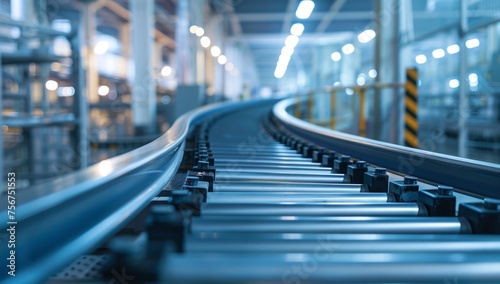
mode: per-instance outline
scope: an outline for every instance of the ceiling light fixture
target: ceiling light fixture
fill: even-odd
[[[347,55],[348,55],[354,52],[355,48],[354,45],[349,43],[349,44],[344,45],[342,48],[343,53]]]
[[[202,47],[207,48],[210,46],[211,42],[210,38],[208,36],[204,36],[200,38],[200,43]]]
[[[211,51],[210,49],[212,56],[217,57],[221,54],[221,49],[217,46],[212,46]]]
[[[291,34],[297,36],[301,36],[304,30],[304,25],[300,23],[296,23],[292,25],[290,31]]]
[[[432,56],[437,59],[441,58],[445,56],[445,51],[442,49],[437,49],[433,51],[432,52]]]
[[[296,13],[297,18],[302,19],[308,19],[311,14],[315,6],[315,3],[311,0],[304,0],[300,2],[299,6],[298,6],[295,15]]]
[[[370,41],[374,38],[375,38],[376,34],[374,30],[368,29],[359,34],[358,37],[357,36],[359,42],[364,44]]]
[[[454,44],[447,47],[447,52],[450,54],[454,54],[459,52],[460,50],[460,46],[458,44]]]
[[[471,49],[472,48],[478,47],[480,45],[480,41],[476,38],[471,39],[467,40],[465,44],[467,48]]]
[[[285,41],[285,46],[288,46],[292,48],[295,48],[299,41],[299,40],[298,36],[292,35],[288,35]]]
[[[340,53],[341,52],[333,52],[331,55],[331,59],[335,62],[337,62],[341,60],[342,56]]]

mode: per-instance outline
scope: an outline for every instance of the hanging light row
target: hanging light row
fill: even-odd
[[[341,52],[339,51],[334,51],[331,55],[331,59],[335,62],[339,62],[342,58],[342,54],[347,55],[351,55],[356,49],[353,43],[348,43],[341,47]],[[376,33],[375,31],[370,29],[367,29],[362,32],[358,34],[357,38],[359,42],[359,43],[364,44],[369,42],[376,37]]]
[[[285,43],[282,49],[274,72],[274,76],[279,79],[285,75],[289,62],[299,41],[299,38],[302,34],[304,30],[304,25],[301,23],[294,23],[290,29],[290,33],[285,40]],[[298,6],[295,14],[298,19],[307,19],[311,14],[315,6],[314,2],[311,0],[302,0]]]
[[[225,70],[231,73],[231,75],[236,76],[239,74],[239,70],[235,67],[233,63],[229,62],[226,56],[222,52],[221,48],[216,45],[212,45],[211,39],[205,34],[205,30],[201,27],[196,25],[192,25],[189,29],[190,33],[194,34],[199,37],[200,45],[205,48],[210,48],[210,53],[213,57],[217,59],[217,62],[225,67]]]

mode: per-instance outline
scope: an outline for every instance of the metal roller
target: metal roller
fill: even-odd
[[[160,265],[161,277],[161,282],[176,283],[348,283],[453,283],[459,278],[461,283],[500,283],[500,253],[455,253],[449,254],[427,253],[333,253],[319,250],[310,254],[248,254],[228,254],[194,253],[168,256]]]
[[[304,159],[301,154],[295,153],[297,152],[289,153],[251,153],[253,154],[234,152],[219,152],[217,151],[213,153],[219,158],[242,158],[240,159],[254,158],[258,157],[268,159],[295,158],[299,158]]]
[[[327,217],[311,219],[294,217],[272,218],[257,218],[257,216],[250,218],[237,218],[227,217],[223,218],[218,216],[217,218],[193,218],[191,226],[191,231],[195,233],[206,232],[218,232],[223,233],[227,232],[244,233],[335,233],[365,234],[367,233],[388,234],[448,234],[471,233],[470,227],[466,221],[460,218],[454,217],[435,217],[431,218],[421,217],[409,217],[405,218],[399,217]]]
[[[207,203],[229,203],[233,204],[270,203],[278,203],[282,202],[293,203],[320,203],[325,202],[334,204],[335,203],[348,203],[352,204],[369,203],[387,203],[387,193],[334,193],[312,192],[308,193],[286,192],[260,192],[256,193],[246,192],[209,192],[207,196]]]
[[[471,243],[476,241],[480,247],[480,243],[485,242],[487,248],[489,247],[488,243],[492,244],[499,241],[498,236],[492,235],[455,234],[374,234],[370,233],[358,234],[339,234],[317,233],[262,233],[256,234],[234,233],[229,232],[225,233],[193,233],[188,235],[188,240],[195,240],[199,239],[210,240],[226,240],[245,241],[249,240],[266,242],[267,241],[282,241],[295,240],[300,241],[333,242],[356,241],[360,242],[381,241],[393,241],[397,242],[401,241],[410,242],[466,242]],[[494,250],[495,245],[492,245]]]
[[[289,169],[271,169],[273,168],[267,169],[252,169],[235,167],[233,168],[223,168],[217,171],[218,174],[229,175],[251,174],[254,175],[292,175],[313,176],[319,176],[330,177],[333,175],[327,170],[311,170]]]
[[[381,234],[381,239],[366,239],[346,238],[338,240],[330,237],[332,235],[319,235],[315,238],[309,239],[256,239],[252,237],[242,238],[236,238],[229,237],[208,239],[210,238],[189,238],[185,246],[186,253],[197,252],[238,253],[264,252],[271,253],[312,253],[318,250],[337,253],[352,253],[405,252],[409,253],[416,252],[450,253],[465,252],[471,252],[500,253],[500,240],[498,237],[484,236],[474,236],[460,235],[461,238],[455,238],[447,239],[443,237],[431,239],[420,239],[416,237],[405,235],[399,237],[399,239],[383,239]]]
[[[278,161],[280,160],[271,161],[264,159],[248,159],[244,160],[238,159],[216,159],[214,163],[216,167],[225,164],[229,163],[239,165],[246,165],[259,166],[264,165],[271,166],[269,165],[288,166],[312,166],[319,167],[321,163],[315,163],[304,161]]]
[[[291,170],[310,171],[317,172],[332,173],[330,168],[314,166],[298,166],[276,165],[264,165],[260,166],[246,165],[236,165],[233,163],[217,163],[219,169],[224,170],[236,170],[240,169],[251,170],[260,170],[260,171],[269,169],[274,170]]]
[[[210,203],[201,205],[201,212],[202,216],[217,215],[242,216],[426,216],[427,212],[424,207],[420,206],[416,203],[391,203],[369,204],[308,204],[304,203],[288,204],[232,204],[226,203],[224,204]]]
[[[309,194],[314,193],[360,193],[361,185],[338,183],[328,183],[314,184],[305,182],[303,183],[284,183],[280,184],[272,183],[257,183],[227,180],[219,183],[218,182],[214,183],[214,192],[237,192],[241,193],[245,192],[249,193],[254,191],[256,194],[278,192],[280,193],[285,192],[305,193]]]
[[[278,145],[274,146],[267,146],[266,144],[265,148],[260,149],[250,148],[251,149],[235,146],[237,147],[223,146],[211,145],[210,149],[215,153],[220,152],[244,153],[250,154],[254,153],[265,154],[267,153],[272,154],[294,154],[297,152],[296,151],[289,148],[280,144],[278,148]]]
[[[344,175],[339,174],[323,175],[308,175],[280,174],[244,173],[217,173],[216,177],[216,181],[220,184],[221,182],[232,181],[260,182],[278,182],[291,183],[295,182],[318,183],[331,183],[336,182],[338,183],[343,181]]]
[[[264,159],[270,162],[277,161],[290,162],[288,161],[301,162],[310,162],[310,159],[299,156],[277,155],[279,156],[273,155],[251,155],[253,154],[247,155],[223,155],[215,154],[222,160],[234,159],[238,159],[241,161],[250,161],[254,159],[258,160],[260,159]]]

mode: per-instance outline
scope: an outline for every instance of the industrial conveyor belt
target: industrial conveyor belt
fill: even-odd
[[[310,134],[294,128],[301,124],[284,120],[273,101],[248,104],[245,108],[226,108],[210,114],[198,114],[199,119],[192,121],[184,143],[168,146],[178,151],[158,158],[163,165],[156,166],[152,158],[144,167],[95,186],[103,192],[91,196],[101,196],[104,200],[88,206],[87,210],[103,208],[116,214],[103,215],[107,221],[98,222],[99,226],[129,225],[119,233],[117,229],[102,234],[110,241],[87,247],[78,254],[104,254],[109,257],[104,266],[92,270],[100,272],[90,281],[118,281],[122,279],[151,283],[500,283],[500,210],[497,189],[492,189],[486,197],[483,190],[471,191],[466,181],[462,189],[454,181],[447,183],[430,178],[428,169],[414,170],[416,178],[397,171],[395,164],[406,156],[396,156],[404,148],[397,146],[392,155],[387,155],[385,144],[352,138],[353,152],[345,151],[342,140],[338,149],[318,130],[309,125]],[[469,162],[461,159],[448,160],[441,156],[435,158],[429,157],[427,166],[447,162],[453,164],[450,168],[460,173]],[[482,164],[469,167],[484,174],[500,174],[500,168]],[[100,236],[101,232],[94,226],[75,232],[91,243],[91,235]],[[36,213],[51,207],[32,201],[38,211],[27,214],[26,223],[38,221]],[[75,267],[71,266],[48,280],[57,283],[72,281],[65,273]],[[173,166],[183,185],[164,186],[173,176]],[[126,205],[105,204],[108,192]],[[40,247],[40,261],[50,259],[51,254]],[[48,278],[39,272],[23,279],[30,280]],[[448,176],[447,168],[443,167],[442,172],[435,170],[435,176]],[[148,184],[147,190],[133,192],[141,184]],[[477,183],[489,184],[496,179],[485,178]],[[345,139],[344,135],[336,133],[332,141]],[[360,155],[360,145],[366,147],[367,156]],[[377,159],[373,159],[375,147],[382,153]],[[34,259],[31,269],[43,267]],[[81,245],[77,239],[65,246]],[[471,170],[469,179],[476,179],[476,172]],[[49,241],[47,249],[59,247]],[[144,205],[132,208],[134,200]],[[114,218],[127,219],[117,225]],[[52,208],[69,204],[61,201]],[[90,212],[74,207],[75,212]],[[177,152],[184,153],[181,163]],[[20,261],[30,262],[21,254]],[[137,196],[149,194],[144,200]],[[76,279],[89,281],[85,276]],[[116,165],[116,172],[123,169]]]
[[[306,283],[314,282],[335,283],[402,283],[421,282],[444,283],[458,279],[465,282],[500,280],[500,239],[490,236],[470,236],[471,229],[465,217],[430,217],[423,204],[415,202],[389,202],[391,197],[385,192],[361,192],[361,186],[343,182],[345,174],[331,174],[331,168],[321,167],[296,151],[276,141],[262,131],[262,119],[267,114],[265,109],[243,111],[222,117],[207,127],[208,140],[201,139],[213,155],[216,172],[213,192],[208,192],[205,203],[200,205],[199,216],[191,217],[190,236],[185,241],[184,252],[167,256],[162,265],[162,280],[174,282],[201,283],[263,282]]]

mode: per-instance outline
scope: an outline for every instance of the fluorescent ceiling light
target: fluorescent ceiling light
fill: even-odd
[[[344,45],[342,48],[343,53],[347,55],[348,55],[354,52],[355,48],[354,45],[353,45],[349,43],[349,44]]]
[[[475,73],[471,73],[468,77],[470,86],[473,87],[477,87],[478,85],[478,75]]]
[[[302,19],[308,19],[311,14],[315,6],[314,2],[311,0],[305,0],[301,1],[297,9],[295,15],[296,13],[297,18]]]
[[[275,77],[279,79],[283,77],[286,72],[287,68],[287,65],[279,64],[276,67],[274,74]]]
[[[98,87],[98,94],[101,96],[105,96],[109,94],[110,88],[108,86],[104,85]]]
[[[418,54],[415,58],[416,63],[421,64],[423,64],[427,62],[427,57],[425,55],[421,54],[419,56]]]
[[[289,60],[290,62],[291,56],[285,54],[281,54],[279,57],[278,62],[287,62],[288,64]]]
[[[195,34],[196,34],[196,32],[198,28],[198,26],[194,25],[192,25],[189,29],[190,33]]]
[[[445,51],[442,49],[437,49],[432,52],[432,56],[437,59],[440,58],[444,57],[445,55]]]
[[[218,63],[222,65],[226,64],[227,62],[227,57],[224,55],[220,55],[217,59]]]
[[[450,54],[454,54],[459,52],[460,50],[460,48],[458,44],[454,44],[447,47],[447,52]]]
[[[366,81],[365,77],[361,76],[360,75],[357,79],[357,81],[356,81],[358,85],[362,86],[365,85]]]
[[[479,46],[480,44],[479,40],[476,38],[471,39],[467,40],[465,44],[467,48],[474,48]]]
[[[219,47],[217,46],[212,46],[211,51],[210,49],[212,56],[217,57],[221,54],[221,51]]]
[[[195,32],[198,37],[200,37],[204,35],[204,29],[202,27],[198,27],[196,30],[196,32]]]
[[[372,40],[376,35],[375,31],[371,30],[372,29],[367,29],[359,34],[357,38],[360,43],[366,43]]]
[[[284,55],[286,55],[290,57],[294,52],[294,48],[289,46],[287,46],[285,45],[281,50],[281,54]]]
[[[331,59],[336,62],[340,61],[342,56],[341,57],[341,53],[339,52],[333,52],[331,55]]]
[[[56,81],[52,80],[48,80],[47,82],[46,80],[45,86],[47,90],[54,91],[58,88],[58,83]]]
[[[298,36],[302,35],[302,34],[304,30],[304,25],[300,23],[296,23],[291,26],[290,33],[293,35]]]
[[[201,43],[202,47],[206,48],[210,46],[211,42],[210,38],[207,36],[202,36],[200,40],[200,45]]]
[[[230,62],[225,65],[225,69],[228,71],[232,71],[234,69],[234,65]]]
[[[449,82],[449,87],[451,88],[455,88],[459,87],[460,83],[459,80],[455,79],[451,79]]]
[[[94,53],[98,55],[102,55],[106,53],[109,48],[109,43],[106,41],[100,41],[95,45],[94,49]]]
[[[172,68],[169,66],[164,66],[161,70],[161,72],[160,72],[163,77],[167,77],[171,75],[172,73]]]
[[[69,97],[74,95],[75,94],[75,90],[74,87],[62,87],[58,89],[58,96],[63,97]]]
[[[285,46],[289,46],[290,47],[295,48],[299,41],[299,40],[298,36],[292,35],[288,35],[285,41]]]

